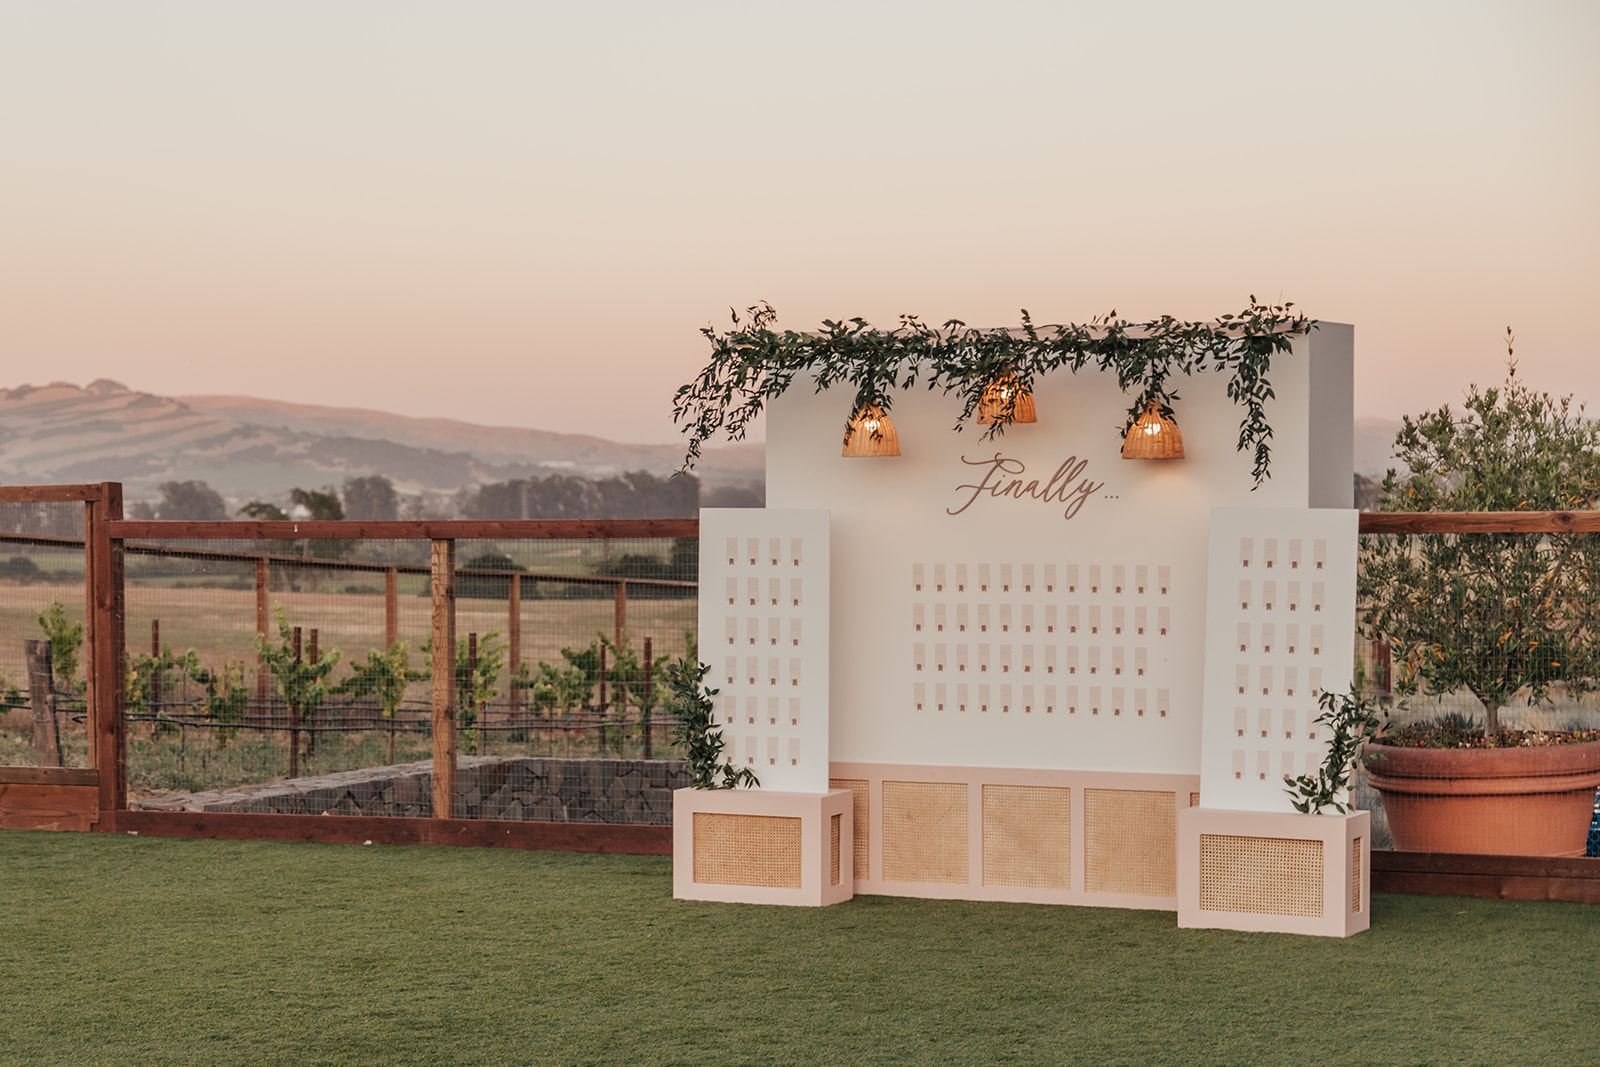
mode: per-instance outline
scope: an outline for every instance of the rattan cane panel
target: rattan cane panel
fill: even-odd
[[[830,820],[831,885],[836,886],[841,883],[841,848],[842,814],[834,814]]]
[[[1200,803],[1200,796],[1199,792],[1191,792],[1189,795],[1189,807],[1198,807]]]
[[[1351,893],[1352,905],[1352,913],[1361,913],[1362,906],[1362,837],[1353,838],[1351,863],[1352,877]]]
[[[763,816],[696,812],[694,816],[694,882],[699,883],[801,889],[802,819],[793,817]]]
[[[1032,786],[983,785],[983,885],[1070,890],[1071,858],[1071,790],[1067,788]]]
[[[1217,835],[1200,835],[1200,910],[1320,918],[1324,910],[1323,877],[1323,848],[1322,841]]]
[[[1084,789],[1085,838],[1085,891],[1092,893],[1110,893],[1149,896],[1176,896],[1176,793],[1160,791]]]
[[[969,884],[969,813],[968,786],[963,783],[886,782],[882,782],[883,881],[962,885]]]
[[[852,822],[853,828],[853,879],[870,879],[869,849],[870,791],[869,781],[863,780],[830,780],[829,789],[850,789],[853,794]]]

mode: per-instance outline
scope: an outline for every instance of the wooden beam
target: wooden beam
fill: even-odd
[[[457,747],[455,728],[456,699],[454,678],[456,633],[455,602],[455,541],[447,539],[437,539],[432,542],[431,554],[432,728],[432,785],[434,818],[454,818],[455,782]]]
[[[620,650],[626,626],[626,582],[622,580],[617,580],[614,589],[614,642]]]
[[[120,497],[120,483],[95,483],[88,484],[0,486],[0,503],[22,503],[89,502],[103,499],[104,489],[107,484],[117,484]]]
[[[1600,858],[1533,857],[1372,851],[1371,891],[1418,895],[1457,895],[1490,899],[1563,901],[1600,904]]]
[[[82,786],[98,786],[99,774],[92,768],[40,767],[0,767],[0,784]]]
[[[102,811],[120,810],[126,806],[126,726],[124,714],[125,608],[123,543],[111,534],[112,524],[122,517],[121,483],[102,483],[99,499],[88,502],[86,521],[86,583],[88,587],[87,666],[89,677],[88,731],[92,764],[98,769],[98,804]]]
[[[202,539],[352,540],[365,539],[576,539],[697,537],[699,519],[637,519],[633,520],[426,520],[404,521],[266,521],[244,520],[198,521],[125,520],[114,524],[112,535],[123,539],[187,540]]]
[[[392,647],[398,639],[398,568],[390,565],[385,572],[385,649]]]
[[[1359,532],[1365,534],[1470,533],[1537,533],[1600,532],[1600,511],[1590,512],[1506,512],[1396,513],[1362,512],[1358,521]]]
[[[32,737],[37,765],[43,767],[57,767],[62,765],[59,731],[55,711],[53,675],[53,650],[50,640],[26,639],[23,644],[32,717]]]
[[[60,830],[83,831],[92,828],[101,818],[98,790],[95,785],[44,785],[0,783],[0,829]]]
[[[521,598],[522,584],[522,574],[513,574],[508,581],[508,702],[514,711],[520,707],[524,691],[515,687],[512,683],[517,678],[521,668],[522,622]]]
[[[359,816],[318,816],[195,812],[123,811],[109,814],[97,828],[103,831],[158,836],[244,840],[300,841],[355,844],[440,845],[659,856],[672,855],[672,826],[485,820],[396,818]]]

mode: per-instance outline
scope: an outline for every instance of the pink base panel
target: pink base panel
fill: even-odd
[[[678,899],[742,903],[824,906],[849,900],[853,894],[852,792],[798,793],[756,789],[678,790],[674,791],[673,846],[673,896]]]
[[[830,784],[855,796],[856,837],[855,892],[876,895],[1171,910],[1177,908],[1177,816],[1198,800],[1199,775],[1185,775],[849,763],[830,763]]]
[[[1181,812],[1178,819],[1178,925],[1182,928],[1204,928],[1346,937],[1370,928],[1370,814],[1362,810],[1343,815],[1229,811],[1197,808]]]

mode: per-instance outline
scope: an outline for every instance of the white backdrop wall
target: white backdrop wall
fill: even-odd
[[[1119,430],[1128,401],[1110,374],[1060,374],[1036,383],[1037,424],[1010,427],[1002,438],[983,443],[975,424],[953,433],[958,401],[921,390],[896,396],[892,412],[903,455],[887,459],[845,459],[839,453],[852,395],[843,389],[818,396],[800,383],[771,405],[768,423],[767,506],[831,512],[828,751],[832,761],[1185,773],[1199,772],[1205,644],[1208,525],[1212,507],[1350,507],[1352,494],[1352,329],[1344,324],[1325,324],[1275,361],[1267,418],[1273,428],[1271,479],[1252,492],[1251,456],[1235,450],[1243,411],[1226,397],[1224,376],[1205,375],[1176,382],[1180,397],[1174,406],[1188,456],[1179,462],[1122,461]]]

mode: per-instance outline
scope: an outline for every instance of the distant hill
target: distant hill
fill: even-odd
[[[0,389],[0,480],[13,484],[122,481],[128,500],[153,499],[162,481],[204,480],[232,502],[282,495],[290,488],[340,484],[346,476],[384,475],[404,494],[447,494],[492,482],[563,474],[597,478],[640,469],[662,477],[675,471],[683,455],[677,446],[620,444],[597,437],[408,417],[364,409],[327,407],[234,396],[161,397],[102,378],[83,387],[67,383]],[[764,479],[764,445],[742,444],[708,450],[696,472],[706,487],[760,486]]]

